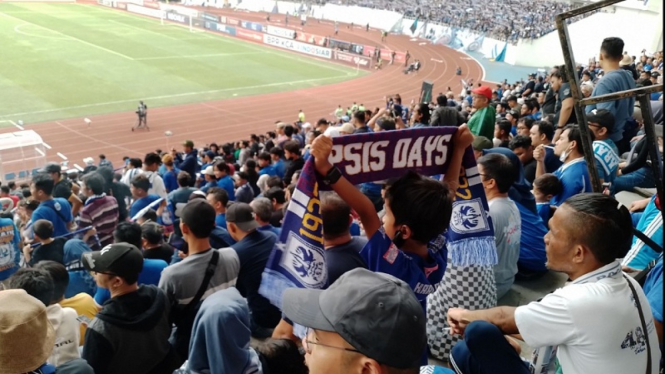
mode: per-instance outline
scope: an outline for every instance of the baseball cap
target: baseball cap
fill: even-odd
[[[180,214],[181,222],[191,228],[196,227],[201,229],[201,231],[210,232],[215,228],[215,222],[216,214],[214,208],[207,202],[205,198],[201,198],[191,199],[190,195],[190,200],[182,210]]]
[[[472,142],[472,146],[475,151],[481,151],[487,149],[493,148],[493,142],[486,137],[482,136],[476,136]]]
[[[40,172],[47,173],[61,173],[62,168],[61,167],[58,163],[47,163],[40,171]]]
[[[100,251],[87,252],[82,255],[82,261],[83,265],[87,270],[100,273],[112,273],[124,279],[136,279],[143,268],[143,256],[140,250],[133,245],[125,242],[121,242],[108,245]]]
[[[209,159],[213,160],[215,157],[216,156],[214,152],[212,151],[208,151],[204,154],[209,157]]]
[[[182,145],[186,147],[188,147],[193,148],[194,146],[194,142],[191,140],[185,140]]]
[[[233,223],[241,230],[247,232],[256,229],[258,226],[254,216],[253,210],[249,204],[238,202],[232,204],[227,208],[226,213],[226,221]]]
[[[208,165],[210,166],[207,166],[202,174],[204,175],[208,175],[212,176],[216,175],[214,173],[214,169],[212,165]]]
[[[627,55],[629,54],[624,54],[623,58],[622,59],[619,64],[620,66],[624,66],[631,65],[633,61],[632,60],[631,56]]]
[[[355,131],[355,127],[350,123],[346,122],[348,123],[345,123],[341,126],[338,129],[340,133],[351,134]]]
[[[492,92],[491,88],[487,86],[482,86],[472,90],[472,94],[473,93],[484,96],[489,100],[491,100]]]
[[[282,306],[284,314],[295,323],[314,329],[338,333],[343,339],[361,353],[383,364],[396,368],[409,368],[418,367],[426,347],[426,319],[422,308],[408,284],[388,274],[373,272],[359,267],[344,274],[326,290],[294,288],[284,290]]]
[[[587,122],[597,123],[602,127],[606,128],[611,131],[614,127],[615,119],[611,112],[605,109],[595,109],[587,114]]]
[[[31,296],[23,289],[0,291],[0,369],[2,373],[24,373],[31,372],[43,365],[52,353],[56,338],[55,331],[48,318],[46,308],[42,302]]]
[[[652,75],[650,76],[656,78],[660,76],[660,75],[661,74],[656,71],[651,71],[650,75]]]

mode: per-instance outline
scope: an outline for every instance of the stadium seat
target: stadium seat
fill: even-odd
[[[31,174],[32,175],[34,176],[35,175],[39,172],[40,168],[34,168],[36,169],[32,169]]]
[[[4,175],[4,181],[11,181],[17,178],[15,173],[8,173]]]
[[[23,179],[27,178],[28,174],[28,172],[24,170],[20,170],[22,171],[19,171],[18,177],[19,179]]]

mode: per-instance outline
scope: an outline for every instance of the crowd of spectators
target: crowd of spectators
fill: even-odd
[[[274,130],[234,143],[199,145],[185,139],[180,149],[151,151],[142,158],[125,158],[118,169],[103,155],[82,173],[69,173],[57,164],[48,164],[26,184],[7,183],[0,186],[0,313],[0,373],[352,373],[419,373],[425,353],[450,363],[457,373],[530,373],[511,334],[542,350],[537,356],[557,354],[549,363],[568,373],[658,373],[662,343],[662,207],[656,196],[623,207],[612,195],[636,187],[654,187],[650,160],[639,114],[632,98],[587,109],[597,170],[608,187],[604,194],[593,194],[566,73],[560,66],[544,76],[531,75],[527,81],[490,86],[466,84],[461,94],[441,92],[433,103],[404,103],[401,95],[388,96],[379,107],[368,109],[361,103],[342,106],[312,124],[301,110],[293,123],[276,121]],[[327,177],[335,166],[328,163],[334,137],[432,126],[457,126],[450,158],[459,162],[466,147],[472,146],[492,220],[498,263],[488,266],[459,267],[427,246],[447,230],[452,214],[451,186],[457,184],[460,165],[452,163],[443,181],[411,173],[399,178],[354,186],[341,175],[331,182],[334,192],[321,193],[321,211],[328,282],[326,290],[288,289],[281,311],[259,293],[263,270],[281,233],[282,221],[304,164],[313,156],[316,172]],[[608,37],[602,44],[600,61],[578,71],[591,96],[662,82],[662,53],[635,59],[623,54],[622,40]],[[536,302],[517,307],[498,306],[517,278],[528,282],[552,270],[566,273],[571,282]],[[651,100],[662,155],[662,93]],[[425,372],[450,373],[448,368],[424,367]],[[308,328],[303,336],[296,338],[294,324]],[[650,238],[645,241],[633,236],[633,226]],[[455,286],[468,296],[450,295]],[[623,276],[622,269],[642,282]],[[410,286],[418,278],[418,291]]]

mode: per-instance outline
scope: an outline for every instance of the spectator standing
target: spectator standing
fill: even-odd
[[[70,239],[65,243],[63,261],[69,275],[69,283],[65,291],[65,298],[72,298],[81,293],[93,296],[97,293],[96,283],[93,277],[83,266],[81,262],[82,253],[92,251],[84,242],[78,239]]]
[[[52,194],[54,187],[54,181],[50,175],[42,173],[38,173],[33,177],[30,189],[31,195],[33,199],[40,202],[39,206],[32,214],[32,222],[42,219],[52,222],[54,229],[53,235],[57,237],[65,235],[69,232],[69,228],[73,221],[71,206],[65,198],[57,197],[53,197]]]
[[[72,183],[67,178],[63,178],[61,166],[56,163],[49,163],[40,171],[50,175],[54,183],[52,195],[56,198],[62,198],[68,201],[72,208],[72,215],[76,216],[81,208],[82,204],[81,200],[77,195],[72,192]]]
[[[21,237],[17,227],[10,218],[5,218],[0,216],[0,282],[4,281],[19,269],[21,257],[21,249],[20,247]]]
[[[162,177],[159,175],[158,170],[162,162],[160,156],[156,153],[149,153],[144,157],[143,168],[143,175],[146,176],[150,183],[149,188],[147,192],[152,195],[156,195],[165,199],[167,195],[167,191]]]
[[[598,109],[589,113],[587,116],[588,127],[593,134],[595,139],[593,142],[593,149],[596,162],[596,167],[601,183],[608,182],[613,183],[617,175],[617,170],[621,160],[619,156],[617,147],[610,137],[609,138],[614,126],[614,118],[608,110],[602,109]]]
[[[179,171],[177,180],[179,188],[169,193],[167,197],[169,208],[175,220],[179,219],[182,210],[189,200],[189,196],[197,189],[189,186],[191,177],[187,172]],[[174,228],[178,234],[179,232],[179,228]]]
[[[169,154],[162,155],[162,164],[166,170],[163,174],[162,177],[167,194],[178,188],[177,177],[179,170],[175,168],[173,160],[173,156]]]
[[[84,176],[82,192],[87,198],[79,216],[79,227],[88,227],[92,226],[95,230],[99,239],[99,246],[96,240],[91,241],[88,243],[93,250],[99,250],[103,247],[113,242],[113,233],[118,222],[119,214],[118,204],[116,198],[112,196],[107,196],[104,191],[105,185],[104,177],[98,172],[94,172]]]
[[[161,208],[162,204],[154,204],[160,197],[157,195],[147,193],[150,189],[150,182],[147,176],[143,174],[138,175],[132,180],[130,188],[133,199],[134,199],[129,210],[129,217],[132,219],[145,208],[150,206],[154,209],[157,205]]]
[[[143,163],[140,159],[136,158],[130,158],[126,166],[126,170],[123,175],[121,182],[129,186],[136,175],[142,173],[142,167]]]
[[[489,105],[492,93],[490,88],[486,86],[482,86],[472,90],[473,100],[472,105],[475,111],[468,122],[468,126],[472,133],[477,136],[484,136],[489,139],[493,138],[494,129],[496,114],[495,109]]]
[[[570,85],[567,81],[567,77],[564,72],[564,68],[562,68],[552,73],[550,82],[552,87],[556,94],[556,98],[554,123],[557,126],[553,141],[556,142],[567,124],[576,124],[576,115],[574,111],[574,102],[570,88]]]
[[[183,147],[184,155],[179,154],[173,149],[171,153],[174,158],[174,164],[179,170],[186,171],[192,178],[196,175],[198,167],[198,153],[194,146],[194,142],[190,140],[186,140],[182,143]]]
[[[222,228],[226,230],[227,226],[226,215],[227,206],[229,202],[228,199],[228,195],[225,190],[216,187],[210,189],[206,195],[206,199],[210,205],[214,208],[215,212],[215,225]]]
[[[104,154],[101,154],[98,156],[99,160],[98,167],[108,167],[112,169],[113,169],[113,167],[112,163],[108,160]]]
[[[234,182],[231,176],[231,171],[228,165],[223,161],[217,161],[214,166],[215,167],[214,172],[217,179],[217,187],[224,189],[227,193],[229,201],[235,201],[236,197],[235,196]]]
[[[533,148],[531,144],[531,138],[528,136],[518,135],[509,142],[508,148],[513,151],[520,161],[524,169],[524,177],[529,183],[533,183],[536,173],[537,162],[533,157]]]
[[[106,247],[102,251],[85,253],[82,260],[85,267],[96,274],[97,286],[110,290],[111,298],[104,305],[87,329],[82,355],[98,374],[171,372],[177,368],[177,359],[168,341],[171,330],[169,322],[170,307],[166,296],[163,291],[154,286],[146,285],[138,286],[138,278],[143,268],[144,260],[139,249],[128,243],[116,243]]]

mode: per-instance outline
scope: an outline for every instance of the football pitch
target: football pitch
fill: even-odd
[[[149,108],[290,90],[335,83],[356,78],[366,72],[240,40],[200,31],[192,32],[186,27],[94,5],[33,3],[0,3],[0,127],[12,126],[10,121],[22,120],[26,124],[43,121],[135,110],[139,100],[144,100]]]

